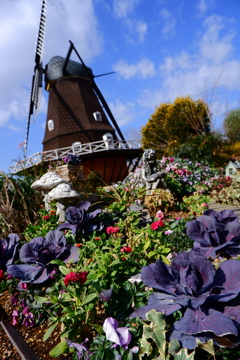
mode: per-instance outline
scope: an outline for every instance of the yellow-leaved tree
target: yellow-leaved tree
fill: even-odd
[[[179,97],[175,99],[174,103],[164,103],[159,106],[148,121],[146,125],[142,128],[142,143],[144,149],[151,148],[158,151],[160,156],[172,154],[178,147],[187,142],[187,139],[192,136],[206,134],[210,132],[210,122],[211,122],[209,109],[206,103],[202,100],[195,101],[189,96],[185,97]]]

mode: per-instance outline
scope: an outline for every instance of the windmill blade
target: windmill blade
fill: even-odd
[[[73,43],[70,40],[70,47],[67,58],[68,59],[69,59],[71,52],[74,49],[75,52],[85,69],[89,77],[92,81],[92,85],[94,90],[106,111],[111,121],[121,140],[125,141],[125,139],[113,115],[105,99],[100,91],[100,90],[94,80],[94,77],[96,77],[92,75],[83,61],[81,57],[77,51]],[[66,66],[66,64],[64,64],[64,69]],[[67,62],[69,60],[65,61]]]
[[[24,150],[26,152],[28,144],[29,132],[30,124],[31,120],[31,116],[35,113],[34,118],[36,119],[40,108],[42,91],[42,80],[44,69],[43,71],[42,60],[44,53],[44,44],[45,32],[46,16],[46,12],[47,0],[42,0],[41,12],[40,16],[40,20],[37,39],[36,50],[35,61],[34,74],[32,80],[31,92],[30,97],[30,103],[28,116]]]

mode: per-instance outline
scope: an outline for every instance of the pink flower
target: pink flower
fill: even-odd
[[[132,252],[132,248],[128,247],[129,246],[125,246],[120,249],[121,252],[130,253]]]
[[[208,207],[208,204],[206,203],[202,203],[201,206],[204,207]]]
[[[22,282],[21,281],[18,285],[20,289],[25,290],[27,289],[28,285],[27,283]]]
[[[2,270],[0,270],[0,282],[4,277],[4,271]]]
[[[156,213],[155,217],[159,219],[165,218],[164,217],[164,213],[160,210]]]
[[[169,230],[171,229],[167,230],[164,232],[166,235],[171,235],[173,232],[173,230]]]
[[[165,225],[163,221],[161,219],[158,221],[153,222],[150,226],[152,230],[156,230],[160,227],[164,226]]]
[[[12,324],[13,326],[17,325],[17,321],[18,323],[17,318],[18,318],[20,314],[18,310],[14,310],[12,314],[13,319],[12,320]]]
[[[110,226],[106,228],[106,229],[107,234],[110,234],[111,235],[116,233],[121,229],[117,226],[113,227],[115,226]]]
[[[72,272],[66,275],[64,279],[64,283],[66,286],[70,283],[68,282],[78,282],[78,281],[82,284],[86,283],[88,272],[85,271],[83,272],[76,273]]]

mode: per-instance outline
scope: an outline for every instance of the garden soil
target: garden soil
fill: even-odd
[[[55,358],[49,356],[49,353],[53,347],[59,343],[60,339],[59,337],[60,333],[60,329],[55,329],[51,336],[47,341],[43,342],[43,337],[45,333],[48,328],[48,324],[44,323],[43,325],[37,326],[30,328],[23,326],[15,326],[16,330],[20,333],[22,339],[35,354],[38,360],[51,360],[55,359],[64,360],[70,360],[72,355],[62,355]],[[18,353],[5,333],[2,327],[0,325],[0,360],[22,360],[21,356]],[[12,320],[11,314],[15,308],[11,303],[11,295],[5,292],[0,295],[0,314],[1,320],[11,324]]]

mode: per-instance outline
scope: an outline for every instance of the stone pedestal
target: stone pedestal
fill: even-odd
[[[65,180],[71,182],[71,178],[77,179],[80,180],[84,180],[84,177],[82,165],[80,165],[74,164],[76,165],[68,164],[64,164],[66,165],[61,165],[56,168],[55,171],[58,175],[59,175]]]

